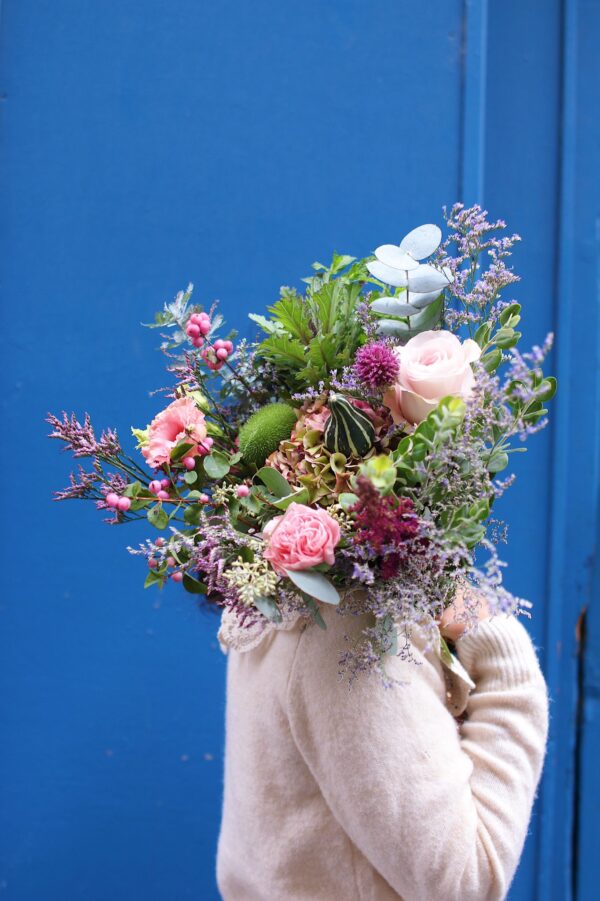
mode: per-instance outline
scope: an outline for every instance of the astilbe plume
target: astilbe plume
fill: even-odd
[[[409,498],[397,498],[393,495],[382,496],[369,480],[364,477],[358,477],[356,487],[358,500],[351,510],[355,517],[355,527],[354,544],[369,548],[372,555],[382,556],[380,574],[383,579],[389,579],[396,575],[408,552],[409,546],[414,550],[414,540],[420,533],[420,522],[415,510],[413,501]]]

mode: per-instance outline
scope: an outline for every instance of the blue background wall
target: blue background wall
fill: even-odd
[[[434,0],[419,5],[398,0],[203,3],[193,0],[2,0],[0,41],[3,394],[3,586],[0,609],[2,690],[0,896],[16,901],[218,898],[213,875],[222,781],[224,659],[215,642],[217,622],[174,586],[160,595],[142,591],[142,565],[123,550],[145,531],[107,528],[91,506],[51,503],[51,491],[65,483],[70,464],[45,437],[46,410],[89,410],[96,425],[115,425],[125,437],[130,424],[144,425],[158,409],[147,390],[165,383],[155,335],[138,326],[191,279],[201,302],[219,298],[229,322],[248,334],[246,313],[274,299],[280,284],[297,280],[334,249],[361,255],[424,221],[439,221],[442,203],[480,201],[524,238],[514,261],[524,280],[514,293],[525,305],[525,339],[538,342],[550,328],[559,332],[553,367],[563,381],[552,428],[533,442],[503,512],[511,525],[509,586],[535,603],[532,628],[554,696],[551,743],[541,797],[511,899],[593,898],[598,882],[594,843],[598,811],[599,629],[593,554],[598,528],[598,161],[598,74],[599,4],[593,0],[505,0],[501,3]]]

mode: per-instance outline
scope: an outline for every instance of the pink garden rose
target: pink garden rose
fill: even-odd
[[[264,552],[264,556],[278,573],[285,574],[285,570],[304,570],[322,563],[334,564],[334,550],[340,539],[341,535],[339,524],[324,510],[319,508],[315,509],[296,503],[291,503],[283,516],[276,517],[267,524],[263,533],[267,546]]]
[[[171,450],[186,438],[193,445],[186,455],[188,457],[198,456],[201,452],[198,444],[203,442],[207,435],[204,415],[191,397],[182,397],[173,402],[156,416],[149,426],[148,443],[140,449],[149,466],[156,468],[170,461]]]
[[[475,378],[470,364],[479,359],[482,350],[472,338],[461,342],[459,338],[449,331],[437,330],[424,332],[412,338],[404,346],[394,349],[400,361],[400,371],[396,384],[385,393],[383,399],[391,411],[394,421],[398,423],[404,420],[414,424],[421,423],[438,404],[443,397],[451,395],[468,398],[472,391]]]

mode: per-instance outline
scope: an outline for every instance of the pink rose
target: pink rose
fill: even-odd
[[[186,455],[192,457],[201,454],[198,444],[203,442],[207,435],[204,415],[191,397],[183,397],[174,401],[154,418],[148,429],[148,443],[140,449],[150,467],[156,468],[170,461],[171,452],[177,444],[185,440],[193,446]]]
[[[291,503],[283,516],[276,517],[269,522],[263,532],[267,546],[264,552],[264,556],[278,573],[285,574],[285,570],[304,570],[322,563],[334,564],[334,549],[340,540],[341,534],[339,524],[323,509],[313,509],[302,504]]]
[[[397,383],[384,394],[384,403],[390,408],[394,421],[398,423],[404,420],[414,424],[420,423],[438,404],[443,397],[453,395],[468,398],[472,391],[475,378],[470,364],[479,359],[482,350],[474,340],[468,338],[463,342],[451,332],[442,330],[424,332],[412,338],[404,346],[394,349],[400,360],[400,370]]]

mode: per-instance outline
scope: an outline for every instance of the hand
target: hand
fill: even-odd
[[[472,600],[467,608],[465,602],[465,589],[458,587],[456,593],[454,602],[445,610],[439,622],[440,633],[446,638],[454,642],[464,634],[465,630],[473,625],[475,620],[480,621],[490,618],[491,614],[487,602],[480,596],[476,608]]]

